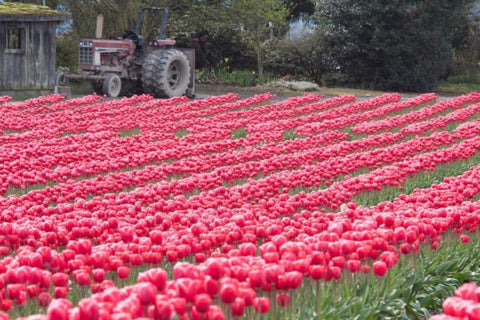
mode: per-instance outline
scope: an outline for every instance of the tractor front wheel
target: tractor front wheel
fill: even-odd
[[[103,93],[107,95],[109,97],[118,97],[121,91],[122,87],[122,83],[121,79],[117,74],[109,73],[109,75],[108,73],[103,81]]]
[[[186,92],[190,81],[190,68],[188,60],[184,53],[175,49],[161,49],[146,55],[143,60],[142,73],[142,83],[143,91],[157,98],[168,98],[176,96],[181,96],[187,93]]]

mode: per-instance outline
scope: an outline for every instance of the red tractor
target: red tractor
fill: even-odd
[[[79,41],[79,62],[80,74],[70,74],[59,72],[56,76],[56,86],[67,86],[70,79],[86,80],[90,81],[95,92],[113,97],[138,93],[146,93],[158,98],[166,98],[177,96],[186,95],[190,97],[194,97],[194,90],[195,50],[175,48],[175,40],[163,38],[168,16],[168,10],[164,8],[152,7],[145,7],[140,10],[134,31],[126,30],[123,37],[115,40],[93,39],[83,39]],[[145,40],[139,35],[144,15],[148,11],[158,14],[162,14],[161,25],[157,39],[151,39]]]

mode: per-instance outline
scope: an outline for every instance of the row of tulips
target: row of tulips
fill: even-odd
[[[109,130],[117,131],[122,130],[126,131],[137,128],[141,122],[144,126],[145,130],[157,124],[147,120],[153,120],[145,113],[139,113],[143,117],[135,119],[136,115],[136,111],[139,103],[148,103],[149,108],[162,109],[162,114],[171,109],[178,109],[182,111],[186,111],[190,108],[196,109],[214,105],[226,103],[237,99],[239,95],[231,94],[221,96],[211,97],[182,104],[186,99],[181,97],[164,100],[152,100],[152,97],[147,95],[135,96],[118,100],[106,101],[99,103],[89,104],[80,108],[76,108],[64,110],[57,112],[35,115],[28,120],[22,115],[23,121],[13,120],[7,117],[16,130],[20,131],[21,133],[0,136],[0,141],[3,143],[13,142],[30,141],[42,138],[53,138],[61,136],[65,134],[76,134],[86,132],[95,132]],[[182,103],[177,108],[173,108],[174,104]],[[35,129],[24,132],[25,128],[33,128]],[[99,113],[105,116],[98,118]]]
[[[65,100],[65,96],[60,94],[51,94],[51,95],[35,97],[21,102],[6,104],[2,106],[2,112],[7,111],[26,110],[34,108],[48,104],[52,104],[60,102]],[[3,96],[2,100],[11,101],[11,97],[7,96]]]
[[[429,93],[417,96],[413,98],[395,103],[390,103],[372,110],[367,111],[360,113],[350,114],[346,114],[342,117],[338,117],[334,119],[329,119],[319,122],[310,123],[297,127],[295,133],[299,135],[306,135],[334,128],[339,129],[347,127],[362,122],[371,120],[385,116],[392,113],[412,109],[419,106],[433,102],[438,98],[436,94]]]
[[[347,114],[360,113],[366,111],[371,110],[388,103],[398,102],[402,97],[398,94],[384,94],[367,100],[359,101],[355,103],[347,103],[355,100],[355,97],[350,95],[344,95],[332,99],[339,99],[342,103],[336,108],[332,108],[330,106],[322,112],[303,115],[305,116],[291,118],[282,120],[272,119],[265,119],[265,121],[257,124],[253,123],[246,126],[246,130],[249,132],[265,131],[274,129],[290,130],[307,123],[321,121],[331,119],[340,118]]]
[[[406,124],[417,121],[427,119],[446,111],[445,110],[462,108],[466,103],[474,103],[480,101],[480,93],[475,92],[465,95],[442,101],[434,105],[415,111],[405,114],[398,115],[393,117],[388,117],[382,120],[365,122],[358,124],[352,127],[352,132],[359,134],[370,134],[393,129],[393,128],[402,127]]]
[[[8,96],[0,96],[0,104],[6,104],[4,103],[8,102],[12,100],[12,97]]]
[[[16,104],[6,105],[2,111],[3,115],[1,122],[1,126],[8,130],[9,125],[13,124],[15,125],[12,119],[16,118],[21,121],[25,119],[34,119],[35,114],[47,114],[55,112],[68,112],[72,110],[92,105],[97,105],[104,100],[102,97],[95,95],[90,95],[63,101],[63,99],[52,104],[50,100],[41,100],[38,105],[32,106],[25,108],[22,102]],[[58,95],[54,95],[54,98],[57,99]],[[27,128],[18,127],[24,130]],[[28,124],[28,121],[24,122]]]
[[[135,107],[138,103],[152,100],[151,96],[143,95],[124,98],[119,100],[105,101],[99,104],[90,104],[85,107],[77,109],[36,115],[29,117],[22,117],[23,120],[17,121],[11,120],[11,125],[15,125],[17,130],[22,133],[0,136],[1,143],[10,142],[31,141],[32,139],[43,138],[54,138],[66,134],[76,134],[84,132],[95,132],[109,130],[116,131],[123,130],[127,131],[138,127],[142,120],[145,120],[146,116],[141,119],[136,119]],[[209,105],[217,103],[224,103],[236,99],[237,95],[225,95],[212,98],[207,98],[198,102],[193,101],[187,104],[194,104]],[[183,100],[174,98],[166,100],[160,100],[159,104],[163,106],[169,106]],[[104,117],[98,117],[99,110],[104,113]],[[23,131],[23,128],[30,128],[30,131]],[[90,112],[83,112],[88,108]],[[154,125],[149,123],[145,126]]]
[[[313,94],[304,94],[306,95],[295,97],[291,97],[285,100],[276,102],[269,104],[265,104],[255,108],[250,108],[227,113],[220,113],[208,118],[200,118],[181,120],[175,124],[180,128],[188,128],[188,132],[197,133],[203,132],[212,128],[219,130],[225,129],[231,131],[243,126],[247,123],[251,122],[256,123],[261,123],[267,119],[289,118],[303,113],[303,105],[318,106],[317,109],[335,106],[347,99],[333,98],[318,102],[317,104],[313,103],[318,101],[321,96]],[[355,97],[349,97],[349,100],[355,100]]]
[[[443,308],[444,314],[432,316],[429,320],[461,320],[465,319],[472,320],[480,320],[480,289],[475,283],[467,283],[456,289],[454,296],[446,299],[443,304]]]
[[[450,124],[459,123],[465,121],[480,112],[480,104],[473,104],[466,107],[447,114],[447,115],[438,117],[420,122],[413,123],[404,128],[400,129],[403,134],[422,134],[429,130],[436,130],[447,127]]]

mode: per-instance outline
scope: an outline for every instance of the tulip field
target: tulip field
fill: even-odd
[[[233,93],[193,100],[183,97],[160,100],[144,95],[108,100],[95,94],[71,99],[56,94],[15,102],[3,95],[0,101],[0,319],[63,320],[196,319],[200,320],[243,319],[480,319],[480,216],[480,93],[473,93],[441,99],[434,93],[405,97],[393,92],[362,100],[350,94],[327,98],[313,93],[281,99],[269,93],[242,98]]]

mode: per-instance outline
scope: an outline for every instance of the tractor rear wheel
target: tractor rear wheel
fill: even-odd
[[[116,74],[112,73],[108,73],[110,74],[106,74],[106,76],[104,80],[103,81],[103,93],[107,95],[109,97],[118,97],[121,91],[122,86],[122,82],[120,77]]]
[[[146,55],[143,60],[142,73],[142,85],[144,92],[152,95],[157,98],[167,98],[175,96],[181,96],[186,93],[190,80],[190,68],[188,60],[184,53],[175,49],[161,49]]]

